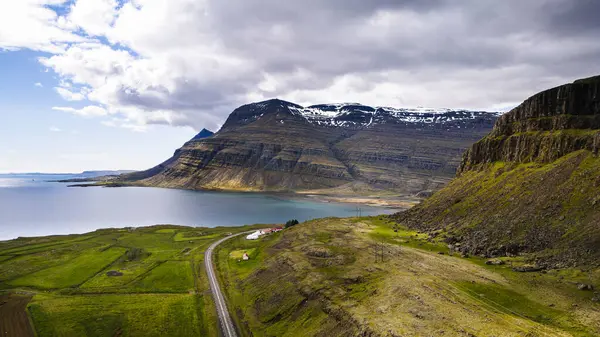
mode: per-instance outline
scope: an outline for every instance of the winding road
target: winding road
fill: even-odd
[[[228,236],[217,241],[210,245],[205,252],[205,266],[210,284],[210,288],[214,299],[222,331],[224,337],[237,337],[236,330],[226,305],[225,297],[221,291],[219,284],[218,279],[214,270],[214,266],[212,262],[212,254],[215,247],[227,240],[240,235],[250,233],[248,232],[243,232]]]

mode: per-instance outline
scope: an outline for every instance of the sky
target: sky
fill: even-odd
[[[341,102],[357,102],[374,106],[411,107],[420,106],[505,111],[541,90],[600,73],[600,0],[461,0],[314,0],[292,1],[270,0],[0,0],[0,161],[0,172],[74,172],[99,169],[145,169],[160,163],[204,127],[216,132],[232,110],[243,104],[276,97],[304,105]]]

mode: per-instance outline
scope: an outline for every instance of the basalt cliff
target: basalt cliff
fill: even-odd
[[[258,191],[292,191],[346,187],[352,191],[379,189],[390,190],[407,195],[438,189],[454,176],[464,149],[490,131],[499,114],[486,112],[442,109],[400,109],[366,106],[358,104],[324,104],[305,107],[277,99],[242,106],[232,112],[220,130],[213,135],[205,132],[189,141],[165,162],[149,170],[122,176],[120,180],[138,185],[197,189],[212,189]]]
[[[489,257],[530,253],[537,264],[543,266],[564,267],[576,265],[598,265],[600,260],[600,160],[597,155],[600,144],[600,76],[580,80],[538,93],[498,119],[491,133],[474,144],[464,155],[456,178],[447,186],[413,209],[396,215],[397,221],[414,228],[428,231],[445,239],[449,245],[467,254],[475,254]]]

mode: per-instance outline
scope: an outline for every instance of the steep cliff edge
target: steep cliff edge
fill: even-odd
[[[478,165],[496,161],[522,162],[550,162],[576,150],[588,150],[596,154],[600,145],[600,139],[597,131],[600,127],[600,75],[569,84],[550,89],[537,94],[528,99],[516,108],[500,117],[489,135],[473,145],[463,158],[459,172],[475,169]]]
[[[473,145],[464,155],[456,178],[450,184],[416,207],[394,216],[399,222],[411,227],[436,233],[459,250],[467,253],[488,256],[515,255],[521,253],[532,253],[538,264],[559,267],[600,264],[600,159],[597,154],[600,143],[600,75],[544,91],[529,98],[519,106],[498,119],[491,133]]]
[[[471,144],[489,131],[497,117],[495,113],[462,110],[402,109],[371,107],[358,104],[324,104],[307,107],[275,99],[242,106],[233,111],[220,130],[212,136],[191,139],[167,161],[149,170],[124,176],[119,179],[137,185],[198,189],[215,189],[257,191],[294,191],[330,188],[344,186],[368,186],[368,188],[390,190],[407,195],[438,189],[454,175],[463,151]]]

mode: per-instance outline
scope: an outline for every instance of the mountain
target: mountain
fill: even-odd
[[[192,138],[192,140],[197,140],[209,137],[213,135],[215,133],[211,131],[206,129],[202,129],[197,135]]]
[[[84,171],[81,173],[77,174],[77,176],[82,177],[97,177],[101,176],[118,175],[130,173],[135,172],[136,171],[130,170],[101,170],[99,171]]]
[[[547,90],[533,96],[511,111],[499,118],[490,134],[474,144],[464,155],[456,178],[450,184],[416,207],[395,216],[396,220],[404,225],[433,233],[463,252],[491,257],[527,253],[541,266],[562,267],[581,265],[600,265],[600,160],[597,155],[600,144],[600,75]]]
[[[149,170],[124,176],[122,180],[141,185],[197,189],[216,189],[262,191],[279,191],[324,189],[341,186],[366,186],[377,189],[390,189],[407,194],[415,194],[422,191],[438,189],[454,175],[462,153],[468,146],[491,130],[498,114],[478,111],[439,109],[400,109],[367,106],[354,103],[342,104],[324,104],[305,107],[278,99],[248,104],[235,109],[218,132],[208,137],[195,137],[175,152],[172,158]]]

